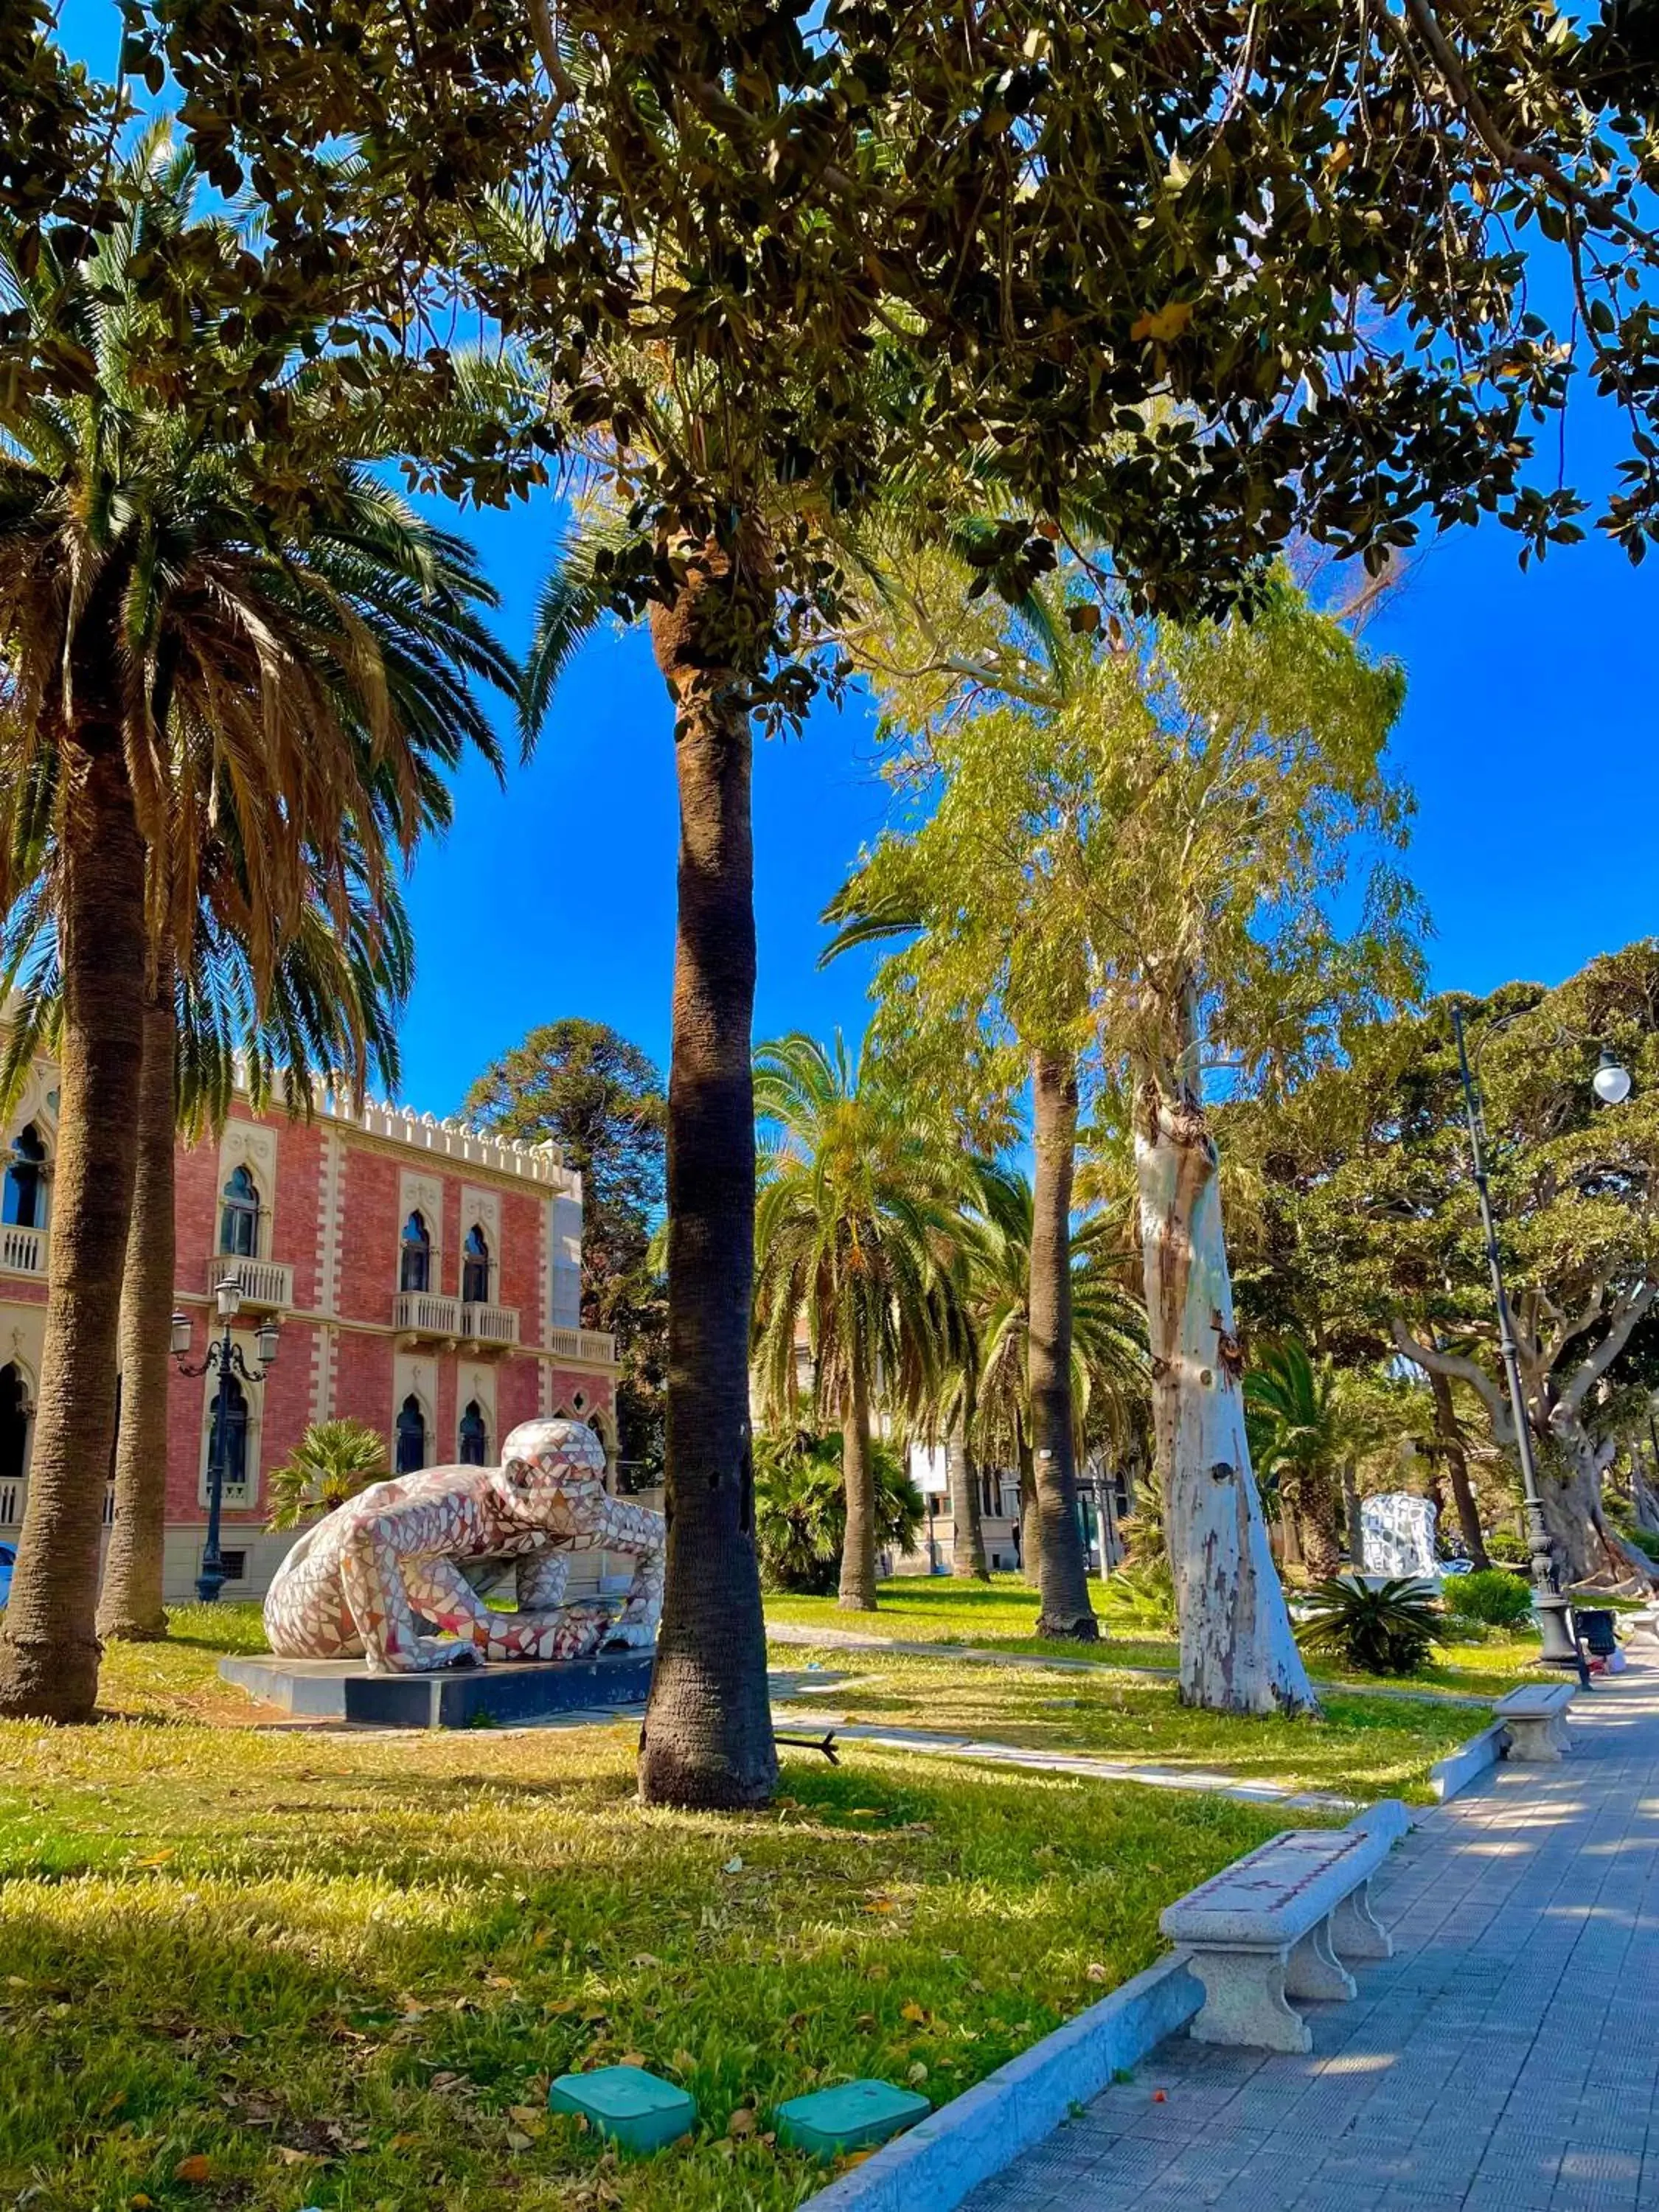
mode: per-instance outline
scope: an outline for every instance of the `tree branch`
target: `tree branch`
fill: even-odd
[[[1426,1346],[1415,1338],[1400,1316],[1392,1316],[1391,1328],[1396,1349],[1426,1371],[1437,1371],[1463,1381],[1474,1389],[1486,1407],[1495,1438],[1501,1445],[1513,1440],[1513,1417],[1500,1389],[1473,1358]]]
[[[1559,1402],[1553,1419],[1577,1419],[1585,1396],[1622,1352],[1634,1328],[1659,1294],[1659,1279],[1647,1283],[1628,1300],[1614,1319],[1606,1338],[1581,1364]]]

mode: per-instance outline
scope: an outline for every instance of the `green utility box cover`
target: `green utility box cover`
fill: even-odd
[[[556,2078],[550,2087],[548,2100],[551,2112],[583,2114],[593,2127],[633,2151],[645,2152],[658,2150],[688,2133],[696,2122],[696,2106],[690,2094],[638,2068],[618,2065]]]
[[[778,2107],[779,2135],[787,2143],[825,2157],[885,2142],[925,2118],[932,2108],[927,2098],[881,2080],[866,2079],[817,2092],[787,2101]]]

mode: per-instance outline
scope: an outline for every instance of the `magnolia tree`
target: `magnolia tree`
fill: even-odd
[[[1255,620],[1154,635],[1075,661],[1063,700],[936,717],[914,829],[884,837],[868,856],[853,894],[872,913],[921,904],[926,927],[881,972],[884,1022],[896,1030],[955,1022],[991,1063],[1028,1017],[1102,1082],[1103,1117],[1131,1129],[1145,1273],[1158,1467],[1180,1615],[1182,1692],[1188,1702],[1235,1712],[1310,1710],[1315,1703],[1274,1571],[1249,1459],[1206,1071],[1223,1069],[1232,1084],[1277,1085],[1338,1046],[1348,1024],[1414,988],[1413,902],[1385,860],[1403,836],[1408,806],[1382,764],[1401,684],[1286,586],[1273,586]],[[1332,914],[1360,869],[1357,924],[1343,933]]]

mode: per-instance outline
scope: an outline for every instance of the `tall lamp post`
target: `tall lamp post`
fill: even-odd
[[[1500,1347],[1522,1478],[1524,1510],[1534,1589],[1534,1607],[1540,1622],[1541,1663],[1575,1670],[1586,1686],[1589,1678],[1567,1597],[1563,1592],[1546,1524],[1515,1337],[1490,1197],[1482,1114],[1467,1048],[1461,1007],[1453,1007],[1453,1018],[1474,1182],[1477,1190],[1485,1247],[1498,1322]],[[1597,1098],[1608,1106],[1621,1103],[1632,1087],[1630,1075],[1604,1048],[1591,1085]]]
[[[172,1317],[171,1348],[180,1374],[192,1378],[215,1371],[219,1380],[209,1468],[209,1517],[206,1540],[196,1588],[200,1603],[216,1604],[226,1577],[221,1547],[221,1522],[228,1443],[228,1384],[233,1374],[253,1385],[263,1382],[274,1364],[278,1346],[278,1326],[273,1318],[261,1322],[255,1334],[260,1366],[251,1370],[232,1338],[232,1324],[242,1304],[240,1279],[235,1275],[216,1285],[216,1304],[222,1330],[218,1342],[210,1341],[205,1359],[193,1365],[186,1361],[192,1335],[190,1316],[176,1310]]]

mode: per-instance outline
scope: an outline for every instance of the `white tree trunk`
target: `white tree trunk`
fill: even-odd
[[[1135,1143],[1152,1369],[1156,1438],[1179,1620],[1181,1696],[1184,1703],[1227,1713],[1316,1712],[1317,1705],[1292,1631],[1250,1467],[1214,1151],[1200,1105],[1190,1099],[1171,1101],[1150,1080],[1141,1085]]]

